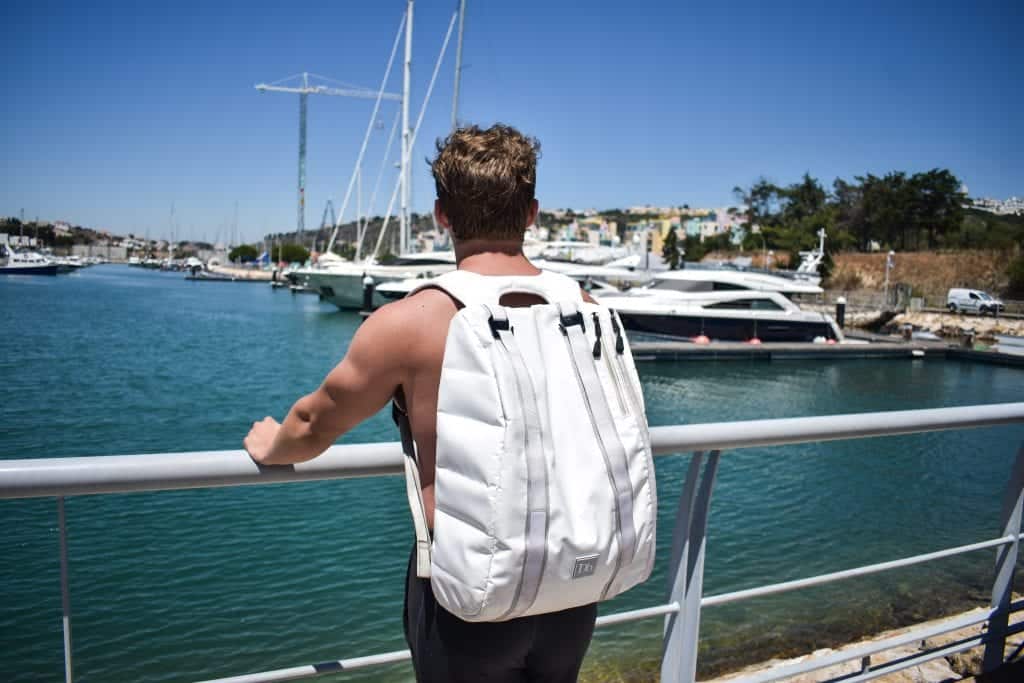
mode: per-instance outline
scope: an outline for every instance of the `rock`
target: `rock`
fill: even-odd
[[[939,657],[912,667],[882,676],[875,680],[885,683],[944,683],[976,677],[981,671],[983,647],[979,646],[971,650],[946,657]],[[708,683],[727,683],[740,678],[839,652],[850,650],[878,641],[909,633],[930,624],[939,623],[935,621],[906,628],[887,631],[865,640],[835,649],[818,649],[811,654],[785,660],[775,659],[714,679]],[[910,657],[924,650],[939,648],[958,641],[978,636],[982,631],[982,625],[976,625],[885,651],[871,656],[869,668],[877,668],[885,663]],[[798,676],[782,680],[793,683],[812,683],[858,673],[863,669],[860,657],[836,665]],[[1007,639],[1006,656],[1016,651],[1024,641],[1024,637],[1019,634]],[[978,608],[964,614],[980,613],[983,608]],[[1007,680],[1017,680],[1012,675]]]

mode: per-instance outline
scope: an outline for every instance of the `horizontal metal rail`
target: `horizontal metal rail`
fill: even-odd
[[[999,538],[894,560],[795,580],[705,597],[701,601],[701,607],[708,607],[801,589],[882,572],[994,547],[1006,546],[1024,537],[1020,535]]]
[[[666,640],[661,679],[668,681],[694,680],[700,608],[708,607],[857,577],[985,549],[999,548],[992,608],[985,613],[966,615],[884,640],[756,674],[743,681],[760,682],[800,674],[983,622],[989,627],[985,635],[863,671],[854,680],[865,680],[939,656],[934,652],[956,651],[986,644],[986,667],[999,664],[1006,635],[1022,630],[1021,624],[1008,624],[1006,617],[1021,605],[1010,605],[1009,595],[1017,548],[1022,537],[1020,521],[1024,486],[1024,448],[1018,456],[1008,491],[1011,496],[1002,537],[836,572],[706,597],[702,596],[703,555],[711,491],[721,450],[886,436],[933,431],[981,427],[1024,422],[1023,402],[978,406],[735,422],[651,428],[651,442],[656,455],[694,451],[680,503],[672,560],[670,594],[668,603],[604,616],[597,620],[598,628],[657,616],[666,618]],[[337,445],[315,460],[292,466],[258,466],[242,450],[140,455],[0,460],[0,499],[56,497],[61,514],[63,496],[279,483],[400,474],[403,470],[401,447],[396,443]],[[265,683],[297,679],[408,660],[409,650],[391,652],[217,679],[221,683]],[[62,570],[62,588],[64,600],[66,680],[71,680],[70,610],[66,566]],[[62,544],[65,538],[63,515],[59,514]],[[704,453],[711,453],[701,474]]]
[[[765,683],[802,674],[811,671],[866,657],[898,647],[915,643],[947,633],[987,622],[996,610],[986,610],[975,613],[970,613],[942,621],[936,624],[892,637],[820,656],[813,659],[770,669],[737,679],[745,683]]]
[[[0,460],[0,499],[59,496],[231,486],[402,474],[403,470],[401,446],[396,442],[331,446],[320,458],[290,466],[258,466],[241,450],[157,454]],[[717,423],[651,428],[651,442],[656,455],[693,451],[707,451],[886,436],[932,431],[983,427],[1024,421],[1024,402],[977,406]]]
[[[890,561],[763,587],[707,597],[701,600],[701,608],[802,588],[829,583],[966,553],[1007,545],[1014,542],[1014,537],[1009,536]],[[316,664],[206,681],[201,683],[269,683],[316,676],[329,671],[341,671],[410,659],[409,649],[370,656]],[[855,653],[846,658],[845,651],[828,655],[828,659],[807,660],[794,665],[801,667],[804,672],[858,658],[986,621],[990,615],[991,610],[979,615],[967,615],[944,621],[921,630],[899,635],[892,643],[877,648],[874,642],[850,651]],[[678,602],[604,615],[597,619],[596,627],[600,628],[677,613],[681,610]],[[791,671],[774,677],[769,675],[772,669],[755,676],[739,679],[746,683],[756,683],[794,675]],[[1018,609],[1024,605],[1016,604]]]

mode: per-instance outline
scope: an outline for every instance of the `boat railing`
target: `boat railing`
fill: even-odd
[[[738,680],[760,683],[800,675],[854,659],[863,663],[860,673],[843,675],[843,681],[867,680],[984,645],[983,670],[992,671],[1003,665],[1007,636],[1024,631],[1024,619],[1011,624],[1011,618],[1024,604],[1012,602],[1013,575],[1018,556],[1024,500],[1024,444],[1019,449],[1007,482],[999,536],[968,544],[820,575],[714,595],[703,595],[704,561],[711,497],[723,450],[864,438],[1024,423],[1024,402],[963,407],[656,427],[651,429],[652,447],[657,455],[693,452],[678,500],[665,601],[657,605],[601,616],[598,627],[651,618],[664,619],[661,681],[691,683],[696,677],[699,630],[702,609],[762,596],[786,592],[984,550],[995,551],[995,574],[988,608],[912,629],[900,635],[762,671]],[[401,474],[404,468],[398,443],[335,445],[317,459],[292,466],[259,467],[242,451],[0,460],[0,499],[56,497],[59,534],[66,681],[73,681],[71,610],[68,576],[67,524],[64,501],[67,496],[293,482]],[[234,683],[283,681],[408,660],[408,649],[217,679]],[[883,651],[973,626],[979,627],[976,635],[949,644],[920,649],[910,656],[871,666],[869,658]],[[666,499],[671,493],[662,487],[661,496]]]

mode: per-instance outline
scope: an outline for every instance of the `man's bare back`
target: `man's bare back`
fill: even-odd
[[[448,328],[460,304],[440,290],[426,288],[405,299],[383,307],[362,323],[343,358],[316,390],[298,400],[281,424],[269,417],[255,423],[243,442],[252,459],[261,465],[290,464],[316,458],[340,436],[385,407],[396,396],[405,403],[417,448],[421,484],[428,525],[433,526],[437,405]],[[526,228],[535,223],[539,211],[535,193],[538,142],[505,125],[496,124],[485,130],[472,125],[454,131],[438,148],[432,167],[437,193],[434,210],[437,223],[451,234],[459,269],[485,276],[532,276],[541,274],[521,252]],[[430,580],[418,576],[415,550],[410,557],[402,619],[417,679],[425,683],[454,683],[473,680],[504,681],[541,680],[561,683],[575,681],[594,628],[597,610],[594,603],[560,611],[487,624],[465,623],[445,610],[435,599]],[[498,303],[514,307],[544,302],[534,295],[509,292]]]
[[[383,408],[400,392],[404,399],[417,448],[423,497],[429,526],[433,525],[437,398],[448,327],[459,306],[443,291],[426,288],[411,296],[380,308],[362,324],[343,359],[316,391],[300,399],[281,425],[269,417],[255,424],[244,444],[256,462],[263,464],[287,464],[311,459],[327,448],[336,438]],[[520,247],[498,244],[464,245],[459,268],[487,276],[532,276],[540,273],[521,252]],[[501,300],[503,305],[520,306],[543,303],[537,296],[526,294],[508,294]]]

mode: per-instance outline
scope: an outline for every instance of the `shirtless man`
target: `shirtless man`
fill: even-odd
[[[417,449],[423,497],[429,526],[433,525],[437,400],[447,329],[458,308],[451,296],[437,289],[427,289],[378,310],[361,325],[342,361],[329,373],[317,391],[298,399],[281,425],[269,416],[253,425],[243,444],[255,462],[262,465],[291,464],[315,458],[353,427],[380,411],[396,395],[404,396]],[[538,142],[500,123],[485,130],[472,126],[457,130],[439,145],[432,169],[438,194],[434,209],[437,222],[452,234],[458,268],[485,276],[534,276],[540,273],[521,252],[525,229],[534,222],[539,207],[534,195]],[[493,623],[467,623],[437,605],[427,579],[416,578],[413,555],[407,578],[404,623],[418,681],[519,681],[574,682],[594,629],[595,604],[558,612]],[[543,303],[537,296],[513,293],[502,298],[502,305],[519,306]]]

